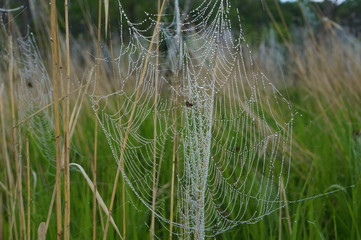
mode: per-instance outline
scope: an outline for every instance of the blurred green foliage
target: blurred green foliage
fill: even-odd
[[[291,28],[305,25],[305,15],[309,14],[305,10],[302,6],[307,6],[307,11],[311,11],[319,19],[326,17],[348,28],[355,33],[361,32],[361,1],[357,0],[347,0],[339,5],[329,0],[319,3],[306,1],[286,2],[280,2],[277,0],[230,0],[231,5],[230,18],[234,25],[239,25],[238,20],[237,11],[239,12],[240,20],[243,30],[247,39],[257,43],[267,36],[268,29],[276,24],[280,32],[286,33]],[[96,27],[98,10],[98,0],[71,0],[69,6],[71,26],[71,32],[75,35],[86,32],[87,24],[92,24]],[[156,13],[158,1],[141,0],[133,1],[128,1],[122,0],[120,1],[131,22],[141,22],[146,16],[145,12],[152,13]],[[118,0],[110,0],[109,16],[110,28],[112,32],[119,32],[119,5]],[[202,2],[202,0],[196,0],[192,1],[186,0],[180,0],[180,7],[182,12],[188,11]],[[167,1],[166,7],[168,12],[172,12],[174,8],[174,1]],[[63,15],[64,7],[62,1],[58,1],[60,13],[60,17]]]
[[[337,23],[351,32],[356,35],[361,35],[361,0],[347,0],[340,4],[336,4],[334,0],[326,0],[323,2],[313,2],[309,0],[302,0],[290,2],[281,2],[278,0],[229,0],[231,5],[230,12],[230,18],[233,25],[239,25],[239,19],[241,24],[246,38],[255,44],[267,37],[270,27],[276,28],[278,33],[286,37],[290,29],[301,27],[307,23],[309,15],[313,15],[317,21],[321,22],[325,17]],[[69,0],[70,30],[75,37],[82,35],[85,37],[97,26],[99,0]],[[132,23],[140,22],[146,18],[145,12],[152,13],[157,13],[158,0],[148,1],[150,0],[109,0],[109,13],[110,31],[116,34],[119,33],[119,24],[120,20],[119,7],[120,3]],[[0,2],[0,7],[34,6],[47,5],[46,0],[5,0]],[[200,4],[204,0],[179,0],[181,13],[186,14],[192,9]],[[27,10],[22,11],[16,19],[17,23],[26,23],[17,25],[22,26],[32,22],[28,19],[30,15],[38,15],[39,9],[32,9],[32,14]],[[58,0],[57,2],[59,13],[59,19],[64,18],[64,0]],[[171,13],[174,11],[174,1],[166,1],[166,12]],[[103,5],[102,17],[104,22],[104,3]],[[60,29],[64,30],[63,26],[60,23]]]

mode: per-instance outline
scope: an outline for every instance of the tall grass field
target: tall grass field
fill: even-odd
[[[278,1],[260,1],[261,11],[270,21],[270,27],[258,38],[243,29],[243,15],[227,0],[194,1],[164,0],[150,1],[151,11],[144,5],[142,19],[133,19],[129,0],[70,1],[66,0],[8,1],[0,6],[0,239],[135,239],[294,239],[361,239],[361,39],[344,27],[301,4],[303,25],[291,26],[276,20],[284,18]],[[270,12],[270,4],[276,4],[277,16]]]

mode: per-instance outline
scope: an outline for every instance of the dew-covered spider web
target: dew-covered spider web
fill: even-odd
[[[29,113],[38,110],[52,102],[52,95],[53,89],[51,80],[44,65],[35,40],[33,35],[34,34],[30,33],[23,38],[18,38],[17,40],[19,51],[18,66],[19,64],[20,81],[17,87],[17,92],[20,104],[20,109],[25,110],[20,112],[20,119],[24,119]]]
[[[287,185],[291,161],[292,109],[288,101],[262,73],[258,71],[252,60],[252,55],[238,26],[232,27],[229,17],[231,6],[227,0],[207,0],[185,15],[181,14],[177,1],[168,3],[160,15],[147,13],[143,22],[132,23],[119,3],[121,26],[120,49],[118,58],[114,60],[117,64],[119,87],[117,91],[104,95],[91,97],[94,109],[124,180],[134,194],[126,196],[143,203],[157,218],[164,228],[183,239],[202,239],[219,234],[240,224],[253,224],[283,206],[281,195]]]
[[[42,109],[52,103],[53,95],[53,87],[52,82],[43,63],[36,41],[32,33],[29,33],[27,36],[17,39],[18,53],[17,61],[19,68],[20,81],[18,82],[16,87],[17,91],[17,97],[19,105],[18,109],[20,121],[27,120],[25,123],[26,128],[24,128],[34,140],[41,152],[44,158],[50,162],[49,167],[54,167],[55,157],[55,136],[53,122],[53,114],[51,108]]]

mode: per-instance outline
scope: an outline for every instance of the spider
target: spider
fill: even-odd
[[[188,101],[186,101],[185,104],[187,107],[193,107],[194,105],[194,104]]]

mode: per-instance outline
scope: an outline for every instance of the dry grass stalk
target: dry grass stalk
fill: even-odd
[[[54,108],[55,134],[56,142],[56,207],[57,229],[57,238],[58,240],[62,239],[63,233],[62,228],[62,224],[61,187],[61,174],[62,170],[61,145],[61,140],[60,121],[59,98],[59,90],[58,67],[58,55],[57,22],[57,13],[56,0],[51,0],[51,36],[52,58],[52,68],[53,84],[54,92],[53,90]]]
[[[11,32],[11,24],[9,24],[7,29],[9,34],[8,37],[8,47],[10,56],[9,57],[9,70],[8,74],[9,84],[10,97],[11,111],[11,117],[13,123],[15,120],[15,108],[14,103],[15,105],[14,97],[13,76],[13,42]],[[15,160],[15,162],[17,162],[16,157],[17,159],[16,146],[16,142],[15,144],[16,138],[16,131],[14,128],[12,132],[12,137],[14,149],[14,154],[13,156]],[[12,237],[12,228],[15,216],[14,214],[11,214],[10,224],[10,237]],[[10,190],[13,196],[14,195],[15,191],[14,185],[13,185]],[[14,212],[14,210],[15,206],[13,204],[12,206],[12,212]],[[16,200],[12,199],[11,199],[11,203],[12,203]],[[9,169],[11,173],[11,168],[9,164]],[[17,234],[17,232],[15,229],[15,234]]]
[[[69,158],[70,140],[69,127],[69,121],[70,103],[70,99],[66,97],[65,105],[64,110],[65,108],[64,115],[64,139],[65,137],[64,146],[64,204],[64,240],[70,240],[70,181]],[[70,53],[69,30],[69,23],[68,4],[68,0],[65,0],[65,16],[66,48],[66,87],[65,94],[69,94],[70,88]]]
[[[27,177],[27,217],[27,239],[30,240],[31,238],[31,198],[30,175],[30,162],[29,143],[29,139],[27,135],[26,138],[26,159]]]
[[[7,184],[8,185],[7,190],[9,194],[8,195],[7,208],[12,210],[10,211],[13,212],[15,207],[13,204],[14,200],[13,198],[14,196],[14,178],[11,167],[8,149],[6,136],[5,125],[5,118],[4,111],[5,111],[3,102],[4,100],[3,95],[4,97],[4,85],[1,85],[0,90],[0,117],[2,133],[2,149],[3,157],[5,164]],[[14,222],[11,220],[15,217],[11,214],[9,214],[8,217],[8,222],[10,223]],[[12,236],[12,232],[10,227],[10,236]]]
[[[96,196],[97,190],[97,161],[98,139],[98,122],[95,118],[94,135],[93,160],[93,187],[94,185],[93,194],[93,213],[92,211],[93,219],[93,240],[97,240],[97,213],[96,215],[97,207],[97,194]],[[101,19],[102,5],[101,0],[98,0],[98,19],[97,46],[97,55],[96,76],[95,89],[95,93],[97,93],[98,89],[98,85],[100,74],[100,65],[99,67],[100,61],[100,54],[101,32]],[[96,112],[97,114],[97,109]]]
[[[16,198],[18,198],[18,208],[20,227],[20,231],[19,235],[21,239],[25,238],[26,232],[25,225],[25,216],[23,203],[22,188],[22,169],[19,154],[18,148],[20,145],[18,140],[19,132],[19,128],[12,128],[12,140],[14,157],[16,173],[16,183],[13,189],[10,189],[16,197],[12,200],[13,206],[12,205],[13,211],[10,231],[12,234],[12,227],[16,220],[15,212]],[[13,38],[12,34],[13,34],[11,22],[8,22],[8,47],[10,55],[9,60],[9,69],[8,73],[10,97],[11,111],[11,119],[13,125],[16,121],[16,104],[14,94],[14,68],[15,70],[14,61],[15,63],[14,57]],[[17,234],[16,225],[14,229],[15,233],[15,238],[17,238],[18,232]],[[9,13],[9,19],[11,16]]]
[[[9,178],[9,172],[8,174],[9,168],[9,158],[7,150],[7,145],[5,132],[4,115],[3,103],[4,89],[4,84],[0,84],[0,114],[1,129],[2,137],[1,135],[2,144],[0,144],[4,147],[2,148],[4,163],[4,168],[6,169],[5,173],[7,176],[8,182],[9,186],[11,182],[12,183]],[[4,225],[4,221],[3,208],[1,208],[0,211],[0,238],[3,239],[4,237],[4,231],[3,227]],[[0,183],[1,188],[3,188],[4,192],[8,195],[8,199],[11,201],[12,197],[9,191],[6,186],[2,183]],[[0,206],[3,206],[3,202],[2,194],[0,194]],[[10,173],[11,175],[11,170]]]
[[[4,239],[4,217],[3,208],[0,208],[0,238],[3,239]],[[3,198],[1,191],[0,194],[0,206],[3,206],[3,200],[2,196]]]
[[[150,234],[150,240],[154,240],[155,222],[155,210],[156,204],[157,190],[156,169],[157,161],[156,156],[157,134],[157,118],[158,106],[157,108],[158,100],[158,84],[159,76],[158,72],[159,56],[158,58],[159,52],[159,44],[158,42],[159,36],[157,33],[156,42],[156,60],[155,67],[156,65],[155,74],[155,87],[154,108],[154,115],[153,120],[154,134],[153,155],[153,176],[152,197],[152,213],[151,217]],[[158,12],[160,15],[160,0],[158,0]]]
[[[46,238],[46,236],[47,230],[49,226],[50,220],[52,213],[56,197],[57,186],[55,183],[54,187],[51,200],[50,203],[48,212],[47,219],[45,223],[45,225],[42,232],[43,232],[43,236],[44,234]],[[40,229],[40,226],[39,227]]]
[[[41,222],[38,228],[38,240],[46,240],[46,223],[42,222]]]

